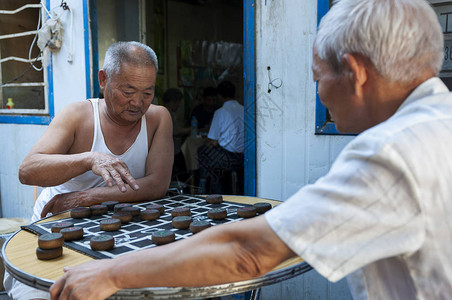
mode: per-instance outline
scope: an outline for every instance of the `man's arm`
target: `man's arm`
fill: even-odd
[[[85,138],[89,135],[88,130],[93,135],[92,107],[90,101],[84,101],[71,104],[62,110],[53,120],[43,135],[32,148],[24,160],[19,168],[19,178],[21,183],[29,185],[37,185],[45,187],[59,185],[91,169],[96,174],[103,177],[108,186],[113,186],[114,181],[120,190],[125,191],[125,183],[127,183],[135,189],[139,189],[124,162],[116,158],[106,154],[94,152],[89,152],[91,145],[89,139]],[[83,143],[79,142],[75,143],[77,138],[82,139]]]
[[[85,191],[75,192],[57,195],[44,207],[41,216],[44,217],[50,212],[54,214],[65,210],[79,206],[90,206],[95,204],[99,204],[107,200],[123,202],[135,202],[158,199],[165,195],[169,186],[174,156],[174,149],[172,137],[172,129],[171,118],[166,109],[159,107],[153,107],[157,110],[153,115],[153,122],[160,122],[151,140],[150,149],[146,161],[146,172],[145,177],[134,180],[140,188],[137,190],[132,189],[129,185],[125,185],[125,192],[120,192],[117,187],[100,187],[89,189]]]
[[[282,262],[295,255],[279,238],[269,226],[263,215],[252,219],[214,227],[201,232],[189,238],[175,243],[125,255],[114,259],[93,261],[79,266],[66,269],[66,273],[50,288],[52,299],[103,299],[120,289],[129,288],[164,286],[170,287],[183,286],[204,286],[250,279],[265,274]]]
[[[44,186],[54,186],[63,183],[76,176],[81,174],[90,169],[90,161],[88,155],[85,153],[70,154],[69,152],[74,143],[77,127],[80,120],[80,115],[92,112],[89,106],[90,103],[88,101],[74,103],[69,105],[56,115],[44,133],[32,148],[19,167],[19,179],[23,184]]]

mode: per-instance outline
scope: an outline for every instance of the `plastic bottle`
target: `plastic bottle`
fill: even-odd
[[[13,109],[15,105],[12,98],[8,98],[8,100],[6,104],[7,109]]]
[[[191,120],[191,137],[196,137],[198,132],[198,122],[196,117],[194,115]]]

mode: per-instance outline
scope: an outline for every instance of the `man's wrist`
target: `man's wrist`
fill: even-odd
[[[80,153],[80,158],[83,166],[86,171],[88,171],[92,170],[93,160],[93,152],[82,152],[84,153]]]
[[[88,191],[90,190],[87,190],[83,191],[77,191],[78,195],[77,195],[79,199],[79,206],[82,206],[89,207],[89,206],[97,204],[92,198],[90,193]]]

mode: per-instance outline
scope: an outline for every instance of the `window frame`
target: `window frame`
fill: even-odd
[[[318,89],[318,86],[316,82],[315,87],[316,94],[315,95],[315,135],[345,135],[338,132],[335,125],[333,121],[330,120],[328,116],[329,116],[328,111],[324,105],[320,101],[319,94],[317,93]],[[317,0],[317,27],[319,27],[320,21],[330,8],[330,0]]]
[[[336,128],[334,121],[330,120],[328,111],[325,106],[321,102],[318,93],[318,85],[316,82],[316,101],[315,124],[315,135],[331,135],[350,136],[354,136],[357,134],[343,133],[339,133]],[[317,28],[319,25],[321,20],[325,14],[329,11],[330,5],[331,0],[317,0]]]
[[[319,96],[317,92],[318,90],[318,86],[316,82],[316,102],[315,125],[315,135],[345,135],[347,134],[342,134],[338,132],[335,126],[335,123],[329,119],[329,115],[327,110],[325,106],[321,102]],[[321,20],[325,14],[329,11],[330,5],[330,0],[317,0],[317,28],[319,25]]]
[[[53,72],[52,57],[51,57],[49,65],[43,69],[44,97],[46,110],[45,108],[43,114],[30,115],[30,109],[14,109],[8,114],[2,110],[2,112],[0,115],[0,123],[30,124],[45,125],[49,124],[54,115],[54,103],[53,80]],[[46,6],[47,10],[50,10],[50,1],[46,1]]]

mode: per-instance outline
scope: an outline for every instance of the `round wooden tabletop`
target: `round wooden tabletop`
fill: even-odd
[[[75,266],[93,260],[93,258],[65,247],[62,256],[56,259],[46,261],[37,259],[36,255],[36,251],[38,236],[25,230],[19,230],[6,241],[2,249],[2,254],[5,266],[9,273],[18,280],[26,284],[42,290],[47,290],[54,281],[63,275],[63,267],[69,266]],[[271,284],[290,278],[310,270],[312,268],[304,262],[301,258],[293,258],[282,263],[269,273],[257,279],[238,283],[200,288],[151,288],[127,290],[120,291],[116,294],[122,297],[134,297],[141,293],[141,297],[148,295],[147,299],[155,299],[168,297],[168,295],[177,295],[184,298],[209,297],[229,294],[254,289],[260,286]],[[247,204],[253,204],[259,202],[267,202],[275,206],[281,203],[280,201],[271,200],[253,197],[241,196],[224,196],[225,201]],[[46,222],[70,217],[69,211],[45,219],[38,222]]]

